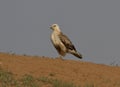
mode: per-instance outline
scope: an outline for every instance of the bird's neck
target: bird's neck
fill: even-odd
[[[60,32],[62,31],[58,28],[54,29],[58,32]]]
[[[58,30],[53,31],[53,33],[56,33],[54,34],[60,35],[62,33],[60,29]]]
[[[61,30],[58,28],[57,28],[53,31],[59,34],[60,32],[61,34]]]

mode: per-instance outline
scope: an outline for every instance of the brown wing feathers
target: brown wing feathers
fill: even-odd
[[[76,50],[74,46],[70,40],[67,36],[61,33],[61,35],[59,35],[59,37],[61,41],[65,46],[67,49],[73,50],[77,51]]]

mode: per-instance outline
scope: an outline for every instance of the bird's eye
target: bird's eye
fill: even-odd
[[[56,27],[56,25],[53,25],[53,27]]]

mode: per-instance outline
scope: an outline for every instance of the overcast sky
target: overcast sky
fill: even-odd
[[[53,57],[57,57],[58,55],[50,40],[50,36],[53,30],[49,29],[49,28],[51,24],[56,23],[59,25],[64,34],[66,34],[71,40],[75,46],[78,51],[82,54],[83,54],[84,59],[83,57],[82,61],[92,61],[90,62],[109,64],[112,62],[120,59],[120,5],[120,0],[0,0],[0,52],[10,52],[10,51],[14,52],[18,54],[22,54],[35,55]],[[77,58],[70,54],[65,57],[65,59],[77,59]]]

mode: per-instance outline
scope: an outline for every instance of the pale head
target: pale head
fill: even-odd
[[[51,29],[54,31],[61,32],[61,31],[58,24],[52,24],[50,28]]]

